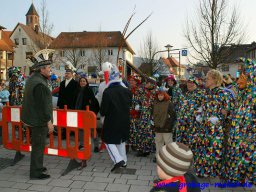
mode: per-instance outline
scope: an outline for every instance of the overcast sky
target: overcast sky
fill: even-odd
[[[47,8],[49,12],[49,19],[54,25],[54,30],[51,36],[56,37],[60,32],[83,31],[122,31],[128,19],[131,15],[135,6],[135,14],[129,27],[128,32],[130,31],[153,11],[153,15],[143,25],[128,38],[128,41],[137,54],[138,53],[145,37],[151,30],[154,38],[158,44],[159,50],[163,50],[166,44],[170,44],[176,48],[180,48],[186,46],[186,41],[184,38],[183,32],[187,18],[196,18],[196,11],[199,0],[47,0]],[[26,24],[25,16],[31,4],[32,0],[0,0],[1,9],[0,14],[0,24],[9,30],[13,30],[17,23],[20,22]],[[256,0],[229,0],[232,5],[236,5],[239,9],[242,20],[247,27],[248,37],[245,43],[251,43],[252,41],[256,41],[256,18],[255,14],[256,8]],[[41,4],[41,0],[34,0],[34,4],[38,12]]]

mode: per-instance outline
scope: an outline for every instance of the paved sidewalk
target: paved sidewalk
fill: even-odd
[[[128,155],[128,168],[137,169],[135,175],[115,174],[111,174],[110,171],[113,165],[106,152],[102,153],[94,153],[92,157],[88,162],[88,166],[81,171],[75,170],[65,176],[61,176],[61,174],[68,165],[69,159],[52,156],[45,156],[45,165],[48,169],[48,173],[51,175],[51,179],[39,181],[33,180],[29,180],[29,175],[30,153],[23,153],[26,155],[16,166],[10,166],[0,170],[0,192],[30,192],[34,191],[59,192],[105,192],[109,191],[124,192],[148,192],[152,187],[152,182],[156,177],[156,164],[152,162],[153,155],[147,158],[141,158],[135,157],[135,153],[131,152]],[[241,191],[251,192],[256,191],[255,185],[251,188],[231,188],[221,189],[214,187],[214,183],[219,182],[219,179],[199,179],[201,184],[206,183],[213,184],[213,185],[203,190],[208,192]],[[0,149],[0,158],[4,159],[8,158],[11,159],[15,156],[15,151],[5,150],[1,144]]]

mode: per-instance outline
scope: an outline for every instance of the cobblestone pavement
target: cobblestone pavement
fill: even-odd
[[[14,166],[10,166],[0,170],[0,192],[30,192],[34,191],[59,192],[105,192],[109,191],[124,192],[148,192],[152,187],[152,182],[156,177],[156,164],[152,162],[153,155],[147,158],[143,157],[144,158],[135,157],[135,155],[132,151],[128,155],[128,168],[137,169],[135,175],[115,174],[111,174],[110,170],[113,165],[107,153],[94,153],[92,157],[88,162],[88,166],[82,170],[75,170],[64,176],[60,176],[68,164],[69,160],[70,159],[52,156],[45,156],[45,165],[48,169],[48,173],[52,176],[47,180],[30,180],[29,175],[30,153],[24,153],[26,156],[18,163]],[[242,191],[251,192],[256,191],[256,187],[248,188],[231,188],[221,189],[214,187],[214,183],[219,182],[219,179],[199,179],[200,183],[209,183],[210,187],[205,188],[203,191],[212,192],[221,192]],[[15,151],[6,150],[0,145],[0,158],[14,158]]]

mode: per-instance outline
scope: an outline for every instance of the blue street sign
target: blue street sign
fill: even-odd
[[[182,50],[182,56],[187,56],[187,50]]]

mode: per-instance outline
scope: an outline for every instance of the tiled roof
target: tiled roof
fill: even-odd
[[[2,29],[6,29],[6,28],[0,25],[0,31]]]
[[[26,15],[26,16],[29,15],[35,15],[39,16],[35,8],[33,3],[32,3]]]
[[[100,32],[102,31],[99,32],[64,32],[60,33],[56,39],[54,40],[50,46],[50,48],[54,49],[77,48],[88,48],[107,47],[119,47],[121,43],[121,41],[125,41],[120,31]],[[130,52],[134,54],[134,52],[131,47],[126,40],[123,45],[123,47],[127,48]]]
[[[147,75],[141,70],[139,69],[141,68],[137,68],[137,67],[133,65],[128,62],[127,63],[128,67],[129,67],[138,74],[142,77],[145,77]]]
[[[256,50],[256,43],[254,42],[250,45],[252,45],[251,48],[250,48],[246,51],[249,52],[255,50]]]
[[[32,40],[40,49],[46,48],[46,46],[44,45],[46,42],[50,45],[54,39],[53,37],[47,35],[40,32],[36,33],[36,31],[35,31],[29,26],[23,25],[25,24],[18,23],[12,33],[15,31],[18,26],[21,26],[22,28],[26,33]]]
[[[220,54],[223,54],[223,62],[228,63],[233,63],[240,62],[240,57],[246,57],[247,53],[247,51],[254,47],[256,45],[254,44],[240,44],[238,45],[234,45],[221,47],[220,50]]]
[[[11,31],[2,31],[2,39],[0,39],[0,50],[3,51],[13,52],[13,47],[15,46],[11,40],[10,37]]]
[[[161,58],[162,60],[167,66],[172,67],[179,67],[179,63],[174,57],[171,57],[167,58]],[[180,67],[182,68],[186,67],[185,66],[181,64]]]

